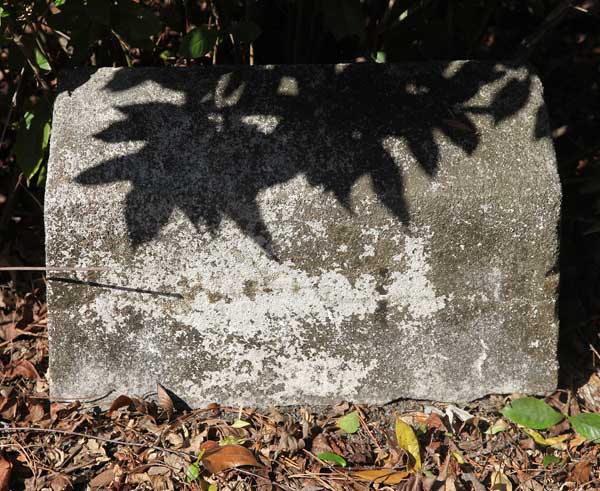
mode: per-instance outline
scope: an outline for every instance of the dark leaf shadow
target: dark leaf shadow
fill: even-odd
[[[255,71],[251,68],[212,67],[219,77],[204,78],[201,70],[189,70],[187,82],[172,71],[151,68],[117,72],[106,88],[118,93],[150,80],[167,89],[183,92],[186,102],[182,105],[160,102],[123,105],[117,108],[125,117],[94,136],[105,143],[141,141],[145,144],[137,153],[108,160],[76,177],[78,183],[92,186],[119,181],[129,181],[133,185],[126,201],[126,220],[131,243],[134,248],[155,238],[175,209],[181,209],[197,227],[202,225],[215,234],[225,218],[230,219],[273,259],[277,261],[277,246],[259,210],[258,195],[264,190],[302,175],[310,185],[332,194],[349,213],[358,213],[351,200],[352,186],[364,176],[368,176],[380,201],[406,226],[410,221],[410,210],[405,198],[401,167],[384,147],[383,141],[390,137],[404,140],[423,173],[435,180],[441,153],[434,134],[441,131],[453,145],[472,155],[481,141],[472,114],[488,114],[498,124],[522,109],[528,101],[531,79],[511,79],[498,92],[489,107],[469,107],[468,103],[481,89],[503,77],[505,71],[499,65],[484,71],[474,63],[465,63],[451,75],[446,75],[448,64],[439,62],[427,71],[415,70],[412,76],[391,77],[382,65],[349,65],[340,71],[331,65],[315,72],[293,65]],[[202,158],[198,156],[197,148],[203,148]]]

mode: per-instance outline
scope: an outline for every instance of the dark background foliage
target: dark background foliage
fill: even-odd
[[[561,228],[561,314],[563,342],[563,365],[569,365],[572,354],[580,363],[594,363],[589,347],[598,346],[597,318],[600,313],[600,142],[600,100],[598,96],[600,57],[600,8],[593,1],[533,0],[124,0],[2,0],[0,6],[0,266],[43,266],[43,193],[51,120],[51,109],[61,69],[84,66],[188,66],[202,64],[273,64],[354,62],[375,63],[462,59],[504,60],[533,63],[543,81],[564,192],[563,217]],[[43,276],[29,273],[2,273],[2,282],[11,281],[20,289],[43,288]],[[565,372],[564,385],[577,384],[576,378],[585,373],[581,368]]]

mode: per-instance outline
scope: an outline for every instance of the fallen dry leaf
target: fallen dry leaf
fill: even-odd
[[[174,405],[173,401],[168,392],[161,384],[157,383],[157,401],[158,405],[170,419],[174,411]]]
[[[414,461],[414,468],[417,470],[421,469],[421,462],[419,442],[418,441],[413,428],[398,417],[396,417],[395,428],[395,432],[398,444]]]
[[[513,487],[511,482],[505,474],[498,470],[493,472],[491,478],[491,483],[490,491],[512,491]]]
[[[425,423],[428,429],[435,429],[443,432],[447,432],[448,430],[446,426],[439,415],[435,413],[431,413],[426,420]]]
[[[407,479],[410,474],[408,471],[399,471],[392,469],[387,469],[384,468],[380,469],[375,469],[352,472],[352,476],[362,480],[378,484],[393,485],[398,484]]]
[[[133,406],[134,404],[133,400],[129,397],[125,395],[119,395],[112,403],[107,413],[110,417],[114,411],[123,407]]]
[[[92,490],[96,490],[107,489],[111,483],[114,479],[115,475],[114,471],[111,469],[107,469],[99,474],[95,477],[89,482],[89,486]]]
[[[593,467],[593,463],[586,461],[581,461],[575,465],[573,469],[569,475],[568,480],[580,484],[590,481],[590,477]]]
[[[50,484],[52,491],[67,491],[72,489],[72,485],[69,479],[65,475],[61,474],[57,474],[52,480]]]
[[[8,460],[0,453],[0,491],[10,491],[10,478],[12,470],[12,463]]]
[[[7,373],[7,378],[10,379],[19,376],[30,379],[39,379],[40,377],[37,371],[32,363],[27,360],[22,359],[17,362],[11,367],[9,369]]]
[[[26,335],[32,335],[29,332],[19,329],[13,324],[9,324],[2,330],[0,330],[0,338],[2,338],[6,341],[12,341],[16,340],[19,336]]]
[[[216,474],[224,470],[242,466],[246,466],[263,467],[256,459],[253,453],[248,449],[240,445],[235,444],[220,446],[214,442],[210,442],[215,445],[203,445],[205,452],[201,460],[206,469],[211,473]]]
[[[532,437],[534,441],[540,445],[545,446],[550,446],[557,449],[561,450],[566,449],[567,445],[564,442],[568,439],[570,435],[566,434],[560,435],[555,437],[547,438],[543,437],[540,433],[534,430],[526,428],[523,428],[523,431],[531,437]]]
[[[568,445],[570,450],[573,450],[580,446],[586,442],[586,438],[581,435],[577,434],[570,440]]]

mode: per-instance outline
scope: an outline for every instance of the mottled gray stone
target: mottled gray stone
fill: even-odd
[[[162,384],[194,406],[211,401],[237,405],[318,404],[344,399],[380,403],[403,397],[459,401],[494,393],[521,392],[539,394],[554,389],[557,380],[556,261],[560,190],[539,79],[526,67],[456,61],[448,64],[301,66],[177,69],[105,69],[67,74],[55,107],[46,201],[48,267],[102,267],[102,272],[52,273],[49,281],[50,391],[54,398],[92,398],[110,391],[142,395]]]

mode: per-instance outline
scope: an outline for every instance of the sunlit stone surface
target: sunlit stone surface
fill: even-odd
[[[161,383],[195,407],[210,402],[251,405],[329,403],[342,399],[380,403],[403,397],[456,401],[509,392],[541,393],[554,389],[557,380],[556,263],[560,190],[539,80],[525,67],[459,62],[449,64],[301,66],[179,69],[105,69],[67,74],[55,106],[46,200],[48,267],[105,268],[98,272],[51,273],[49,282],[51,394],[55,398],[93,398],[109,392],[144,395]]]

